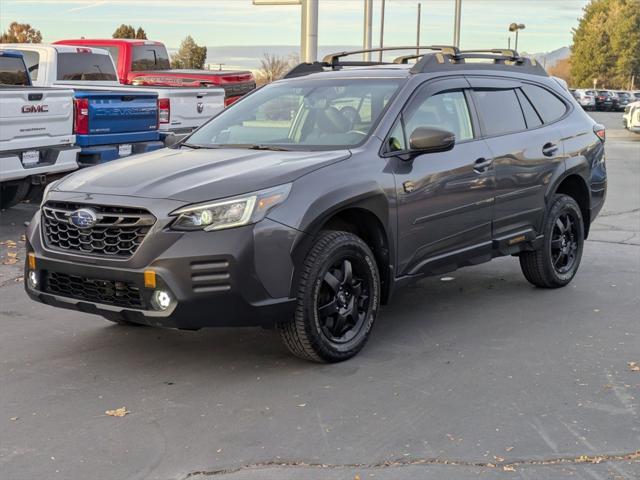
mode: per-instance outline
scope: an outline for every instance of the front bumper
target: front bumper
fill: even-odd
[[[40,281],[37,290],[25,282],[26,293],[34,300],[54,306],[96,314],[115,320],[121,319],[136,323],[173,328],[192,329],[219,326],[267,326],[287,319],[294,313],[295,301],[290,295],[293,266],[290,254],[293,244],[301,233],[279,223],[266,219],[254,225],[213,232],[177,232],[168,230],[166,226],[169,220],[159,220],[133,255],[127,261],[77,255],[50,249],[43,244],[40,228],[40,213],[38,212],[31,223],[27,235],[28,251],[35,253],[36,269]],[[52,293],[47,284],[51,272],[94,280],[126,283],[139,289],[142,308],[132,308],[66,294]],[[150,300],[154,289],[145,287],[144,271],[153,270],[156,276],[156,289],[168,290],[174,300],[167,311],[157,311],[152,308]],[[172,211],[175,206],[156,200],[161,206],[137,205],[149,210],[159,219],[163,219],[158,210]],[[101,200],[97,195],[95,204]]]

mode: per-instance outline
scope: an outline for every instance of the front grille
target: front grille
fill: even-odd
[[[120,281],[91,279],[79,276],[55,272],[48,272],[46,279],[45,288],[49,293],[76,299],[128,308],[142,309],[144,305],[139,289],[133,284]]]
[[[128,258],[133,255],[155,222],[155,217],[146,210],[126,207],[84,205],[62,202],[49,202],[42,208],[43,220],[42,224],[45,242],[47,246],[54,249],[92,255],[122,258]],[[94,226],[90,228],[79,228],[70,222],[70,217],[72,213],[81,208],[91,209],[95,212],[97,220]]]

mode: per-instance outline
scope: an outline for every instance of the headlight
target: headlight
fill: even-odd
[[[272,208],[285,201],[291,189],[291,184],[284,185],[237,197],[183,207],[169,214],[177,217],[170,227],[171,229],[184,231],[195,230],[201,230],[210,231],[231,228],[255,223],[263,219]]]

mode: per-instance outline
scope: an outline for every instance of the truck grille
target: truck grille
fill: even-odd
[[[71,252],[124,259],[133,255],[157,219],[146,210],[124,207],[85,205],[61,202],[49,202],[42,208],[44,240],[47,246],[54,249]],[[80,209],[89,209],[95,213],[96,221],[94,225],[88,228],[79,228],[70,221],[71,214]]]
[[[142,309],[144,306],[140,291],[134,284],[119,281],[91,279],[79,276],[55,272],[49,272],[47,276],[46,289],[49,293],[80,300],[129,308],[133,308]]]

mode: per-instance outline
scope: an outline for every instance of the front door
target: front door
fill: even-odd
[[[411,133],[418,127],[434,127],[447,130],[455,134],[456,142],[454,148],[445,152],[423,154],[411,157],[399,155],[395,170],[397,196],[398,234],[398,275],[409,275],[447,271],[468,263],[476,263],[491,259],[491,227],[494,190],[494,172],[491,153],[483,140],[477,138],[475,122],[466,79],[451,79],[429,82],[418,89],[403,112],[391,134],[389,145],[399,151],[405,150]]]

